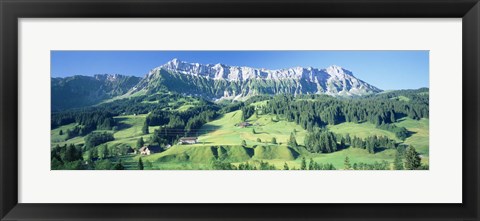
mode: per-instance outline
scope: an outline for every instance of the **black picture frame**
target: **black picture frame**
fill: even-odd
[[[0,178],[0,216],[2,220],[190,220],[353,220],[479,220],[479,116],[479,101],[480,5],[477,0],[277,0],[141,0],[96,1],[92,0],[0,0],[1,30],[0,45],[1,49],[0,100],[1,105],[0,122]],[[228,17],[291,18],[298,17],[311,18],[315,17],[426,18],[441,18],[450,17],[462,18],[463,68],[462,72],[463,114],[462,118],[463,126],[463,203],[459,204],[24,204],[18,203],[18,85],[18,18],[62,18],[70,18],[83,17],[88,18],[181,17],[201,17],[224,18]]]

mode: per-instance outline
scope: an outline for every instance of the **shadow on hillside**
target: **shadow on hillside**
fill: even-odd
[[[215,159],[219,159],[218,148],[210,147],[210,148]]]
[[[287,147],[290,151],[294,159],[295,159],[299,158],[297,157],[300,156],[299,152],[296,152],[298,151],[290,147]]]
[[[340,151],[351,147],[354,148],[350,145],[344,144],[346,145],[341,146],[343,145],[337,145],[337,150],[335,151]]]
[[[125,121],[129,118],[126,117],[119,117],[115,119],[115,123],[117,128],[119,129],[117,130],[121,130],[126,129],[132,127],[132,125],[125,123],[123,122]]]
[[[395,118],[397,119],[396,122],[398,122],[396,123],[401,122],[405,120],[405,117],[407,117],[407,115],[402,113],[395,113]]]
[[[192,130],[191,134],[195,135],[196,136],[204,135],[218,130],[220,127],[221,126],[213,125],[207,125],[201,128],[202,129]]]
[[[116,128],[117,126],[118,130],[122,130],[127,129],[131,127],[132,127],[132,125],[121,122],[117,122],[116,124]]]
[[[261,131],[255,131],[255,134],[269,134],[269,133]]]
[[[381,147],[377,147],[379,148],[375,148],[375,153],[379,153],[384,151],[388,149],[389,148]]]
[[[249,157],[252,158],[254,155],[254,148],[245,148],[245,150]]]
[[[407,134],[407,138],[408,138],[417,133],[417,132],[410,131],[406,130],[408,131]]]

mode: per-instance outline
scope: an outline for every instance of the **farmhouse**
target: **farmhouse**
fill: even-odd
[[[138,151],[140,155],[149,155],[155,153],[162,152],[161,148],[158,146],[144,146],[142,147],[141,147]]]
[[[151,154],[151,150],[147,147],[149,146],[144,146],[139,149],[139,153],[142,155],[149,155]]]
[[[183,137],[179,139],[179,144],[196,144],[198,142],[198,138],[196,137]]]
[[[250,126],[251,126],[253,125],[248,122],[241,122],[239,125],[239,127],[244,128]]]

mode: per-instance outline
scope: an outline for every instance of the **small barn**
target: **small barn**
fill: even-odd
[[[179,139],[179,144],[183,145],[184,144],[194,144],[198,143],[198,138],[196,137],[183,137]]]
[[[253,125],[248,122],[241,122],[239,125],[239,127],[244,128],[250,126],[251,126]]]

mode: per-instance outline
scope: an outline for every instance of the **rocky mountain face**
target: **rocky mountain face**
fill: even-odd
[[[51,78],[51,99],[52,97],[51,107],[53,111],[71,108],[87,106],[95,104],[107,99],[124,94],[127,92],[133,87],[139,83],[142,78],[131,76],[103,74],[104,75],[86,76],[77,75],[63,78]]]
[[[147,94],[155,93],[161,90],[167,90],[192,95],[202,96],[208,99],[215,100],[231,99],[236,100],[243,100],[254,95],[265,94],[276,94],[287,93],[296,95],[299,94],[326,94],[334,96],[359,96],[381,92],[381,90],[355,77],[352,72],[337,66],[333,66],[323,69],[299,67],[276,70],[272,70],[247,67],[229,66],[222,64],[210,64],[188,63],[177,59],[173,59],[167,63],[154,69],[131,90],[127,93],[134,94],[132,93],[143,92]]]
[[[52,98],[52,111],[92,105],[114,97],[126,98],[135,94],[151,94],[169,91],[188,95],[199,96],[213,101],[228,100],[245,100],[252,96],[266,94],[270,95],[281,94],[325,94],[335,96],[359,96],[377,93],[381,90],[355,77],[352,72],[334,65],[323,69],[308,67],[297,67],[285,69],[273,70],[261,68],[230,66],[222,64],[209,64],[189,63],[174,59],[165,64],[153,69],[143,78],[130,76],[116,75],[75,76],[63,78],[51,78]]]

